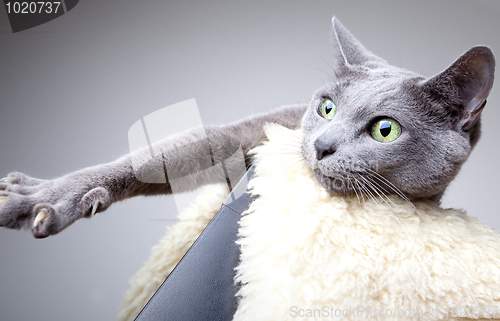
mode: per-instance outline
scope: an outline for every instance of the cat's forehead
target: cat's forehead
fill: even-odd
[[[418,82],[425,78],[417,74],[403,69],[395,68],[386,68],[377,70],[369,70],[361,72],[357,72],[347,76],[335,79],[326,85],[317,92],[318,98],[325,97],[332,99],[339,108],[345,112],[354,113],[358,116],[378,114],[388,111],[398,112],[398,106],[416,103],[412,100],[418,96]]]

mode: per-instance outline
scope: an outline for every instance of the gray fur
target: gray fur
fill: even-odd
[[[6,179],[0,181],[0,226],[31,229],[35,237],[45,237],[56,234],[77,220],[105,210],[114,202],[140,195],[171,194],[172,190],[167,176],[164,184],[145,183],[138,178],[165,174],[158,172],[158,168],[176,168],[170,179],[187,177],[181,189],[190,190],[208,183],[225,182],[226,178],[209,170],[212,165],[201,158],[210,150],[213,164],[225,161],[241,146],[247,166],[252,162],[247,152],[265,139],[263,127],[268,122],[278,123],[292,129],[303,127],[305,136],[302,146],[303,157],[314,172],[316,178],[333,194],[369,193],[400,194],[406,197],[438,200],[450,182],[454,178],[479,138],[480,114],[492,85],[495,61],[492,52],[486,47],[473,47],[441,74],[429,79],[409,71],[391,66],[365,48],[334,18],[333,23],[334,34],[335,78],[316,92],[309,106],[303,105],[281,107],[273,111],[252,116],[232,124],[194,129],[162,140],[152,147],[158,157],[153,159],[147,158],[147,150],[138,151],[134,156],[145,159],[142,167],[134,172],[130,154],[110,163],[94,166],[51,180],[38,180],[19,173],[10,173]],[[370,136],[369,127],[379,116],[387,116],[398,120],[404,128],[402,135],[391,143],[379,143]],[[332,99],[338,107],[338,114],[330,122],[318,115],[317,108],[324,97]],[[194,179],[188,175],[203,172]],[[244,174],[237,171],[232,176]]]
[[[262,142],[265,137],[262,127],[269,122],[278,123],[289,128],[299,128],[302,116],[307,105],[285,106],[267,113],[258,114],[228,125],[207,127],[203,129],[198,128],[163,140],[153,146],[159,157],[150,161],[149,166],[145,166],[136,173],[132,167],[130,154],[113,162],[91,167],[51,180],[41,180],[32,178],[18,172],[10,173],[7,178],[0,182],[0,226],[17,229],[23,228],[31,229],[35,237],[41,238],[58,233],[78,219],[91,216],[95,204],[97,204],[97,212],[102,212],[115,202],[139,195],[156,195],[173,193],[169,184],[154,184],[141,182],[136,176],[147,175],[148,171],[163,167],[156,163],[168,162],[169,167],[177,168],[177,177],[200,172],[207,167],[201,156],[207,155],[203,150],[202,130],[204,130],[210,142],[213,158],[216,163],[229,158],[240,143],[248,165],[251,161],[248,155],[248,151]],[[205,184],[220,182],[225,182],[226,178],[216,173],[203,171],[203,175],[198,175],[194,178],[184,180],[184,190],[191,190]],[[34,225],[37,215],[42,211],[46,217],[35,226]],[[242,175],[242,173],[232,173],[232,176]],[[136,152],[146,154],[146,150]],[[232,168],[230,163],[227,168]]]

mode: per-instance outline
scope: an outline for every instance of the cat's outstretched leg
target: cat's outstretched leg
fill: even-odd
[[[30,229],[35,237],[42,238],[58,233],[80,218],[90,218],[96,213],[104,211],[114,202],[140,195],[172,194],[171,181],[177,180],[176,191],[188,191],[207,184],[227,182],[227,174],[233,169],[241,170],[241,158],[235,161],[233,156],[236,150],[243,154],[245,162],[250,162],[246,152],[261,143],[264,138],[263,126],[269,122],[277,123],[289,128],[299,128],[306,105],[284,107],[268,112],[256,115],[228,125],[199,128],[164,139],[150,146],[112,162],[83,169],[52,180],[39,180],[17,172],[13,172],[0,181],[0,226],[16,229]],[[147,181],[152,177],[161,177],[162,183]],[[225,173],[215,170],[221,163],[225,169]],[[242,171],[233,175],[244,175],[244,165]],[[208,152],[211,162],[205,161]],[[168,176],[164,169],[170,169]]]

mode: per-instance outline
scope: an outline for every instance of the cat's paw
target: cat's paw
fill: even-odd
[[[12,173],[0,180],[0,226],[16,229],[30,229],[36,238],[42,238],[56,234],[80,218],[93,216],[96,212],[101,211],[108,207],[111,203],[109,194],[105,188],[92,186],[92,184],[83,182],[72,177],[65,177],[54,180],[42,180],[30,177],[21,173]]]

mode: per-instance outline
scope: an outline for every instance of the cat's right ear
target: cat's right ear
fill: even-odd
[[[332,17],[333,33],[332,41],[334,49],[335,61],[335,69],[337,73],[341,73],[346,69],[353,66],[361,66],[374,67],[382,64],[386,64],[385,60],[384,60],[370,52],[344,27],[336,17]]]
[[[489,94],[493,84],[495,67],[495,59],[493,53],[488,47],[482,46],[477,46],[469,50],[460,57],[449,67],[441,73],[426,81],[425,88],[437,99],[445,99],[452,102],[459,117],[459,123],[463,130],[467,131],[472,128],[479,118],[479,116],[486,103],[486,99]]]

